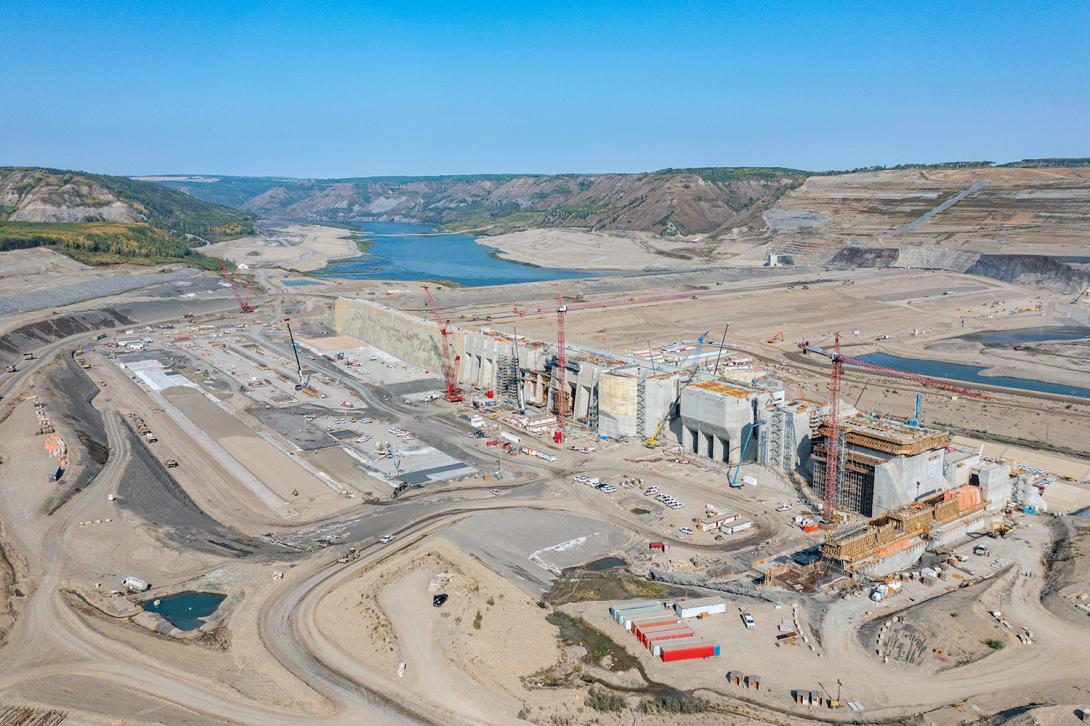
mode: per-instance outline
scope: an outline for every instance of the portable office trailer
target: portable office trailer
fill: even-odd
[[[699,600],[675,602],[673,605],[674,612],[681,618],[689,618],[698,617],[704,614],[721,614],[726,612],[726,603],[722,600],[718,598],[708,598]]]

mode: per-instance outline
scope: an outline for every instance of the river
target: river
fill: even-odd
[[[983,367],[932,360],[905,358],[882,353],[872,353],[859,356],[862,360],[903,371],[925,376],[1032,391],[1086,398],[1090,398],[1090,389],[1038,380],[1011,377],[982,375]]]
[[[314,274],[318,276],[370,280],[443,280],[467,286],[484,286],[600,276],[600,272],[538,267],[517,263],[491,255],[488,247],[477,243],[477,237],[466,234],[442,233],[432,226],[412,223],[367,221],[360,223],[362,240],[370,245],[363,256],[333,263]]]

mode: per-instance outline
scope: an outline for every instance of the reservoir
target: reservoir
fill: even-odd
[[[998,376],[981,375],[982,367],[941,361],[907,358],[881,353],[870,353],[858,357],[876,364],[919,375],[1046,393],[1090,398],[1090,389],[1038,380]]]
[[[143,601],[142,606],[145,610],[158,613],[180,630],[189,631],[197,629],[204,623],[203,619],[215,612],[226,596],[222,594],[188,591],[155,600]]]
[[[477,243],[475,235],[440,232],[428,225],[399,222],[367,222],[359,223],[363,233],[362,240],[370,245],[361,257],[334,262],[314,274],[318,276],[355,279],[416,280],[448,281],[467,286],[485,286],[597,276],[601,274],[574,270],[538,267],[505,260],[490,254],[490,248]]]

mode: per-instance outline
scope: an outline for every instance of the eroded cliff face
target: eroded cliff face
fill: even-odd
[[[39,169],[0,170],[0,211],[6,212],[6,221],[47,223],[102,222],[136,223],[147,221],[144,214],[132,205],[121,200],[109,190],[88,178],[66,173],[55,173]]]

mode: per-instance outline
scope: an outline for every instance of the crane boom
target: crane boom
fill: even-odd
[[[238,285],[233,277],[223,263],[220,263],[220,270],[225,280],[229,285],[242,313],[246,314],[254,312],[255,308],[240,294]]]
[[[290,342],[297,366],[297,371],[298,381],[295,385],[295,390],[303,390],[309,383],[309,377],[305,377],[301,365],[301,361],[298,352],[298,346],[294,339],[290,324],[290,318],[283,318],[286,326]]]
[[[986,400],[991,400],[990,396],[984,392],[957,385],[941,379],[905,372],[858,358],[844,355],[836,351],[831,351],[812,345],[808,342],[802,342],[797,345],[805,353],[814,353],[828,358],[832,361],[865,368],[915,382],[928,387],[947,391],[970,397]]]
[[[463,400],[462,390],[456,384],[456,373],[450,353],[450,346],[448,340],[450,334],[449,321],[444,321],[440,316],[438,307],[429,287],[428,285],[423,285],[428,305],[439,329],[441,342],[442,366],[446,390],[446,399],[451,402],[458,402]]]

